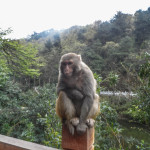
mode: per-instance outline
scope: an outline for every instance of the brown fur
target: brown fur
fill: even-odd
[[[71,134],[74,134],[74,127],[76,127],[78,133],[82,133],[86,131],[87,127],[91,127],[93,126],[95,121],[94,120],[100,111],[99,102],[99,97],[96,93],[96,82],[93,76],[93,74],[89,67],[81,60],[81,56],[78,55],[73,53],[69,53],[64,55],[63,55],[60,61],[60,65],[58,81],[57,90],[58,98],[56,104],[56,111],[57,115],[61,118],[62,121],[66,120],[65,121],[69,129]],[[71,75],[67,75],[70,70]],[[71,59],[72,64],[69,64],[69,63]],[[67,74],[64,73],[67,72]]]

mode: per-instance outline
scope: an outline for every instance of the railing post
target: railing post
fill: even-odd
[[[66,125],[63,124],[62,127],[62,148],[65,150],[94,150],[94,145],[93,147],[94,141],[94,127],[92,128],[88,128],[86,132],[82,135],[78,135],[75,130],[75,134],[73,135],[71,135]]]

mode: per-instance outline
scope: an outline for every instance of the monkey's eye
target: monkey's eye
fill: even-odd
[[[74,63],[72,62],[68,62],[68,65],[72,65]]]
[[[62,65],[65,66],[66,66],[66,62],[63,62]]]
[[[70,61],[68,62],[62,62],[63,67],[64,66],[68,65],[72,65],[74,63]]]

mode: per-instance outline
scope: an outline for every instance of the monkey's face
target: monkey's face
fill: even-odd
[[[81,56],[73,53],[70,53],[63,55],[60,61],[60,69],[62,74],[66,77],[70,77],[74,75],[80,71],[81,69],[80,65],[81,63]]]
[[[73,61],[71,60],[65,60],[67,61],[63,61],[61,64],[61,69],[63,74],[67,77],[71,77],[73,75],[74,65]]]

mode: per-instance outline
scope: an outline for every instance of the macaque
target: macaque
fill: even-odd
[[[96,82],[93,76],[93,74],[89,67],[82,61],[81,56],[74,53],[69,53],[62,56],[60,61],[59,70],[59,75],[58,79],[57,90],[58,98],[56,102],[56,111],[57,115],[61,118],[62,122],[66,124],[71,134],[73,135],[76,129],[77,133],[80,134],[84,133],[88,127],[92,127],[94,126],[95,118],[98,114],[100,109],[99,106],[99,97],[96,93]]]

